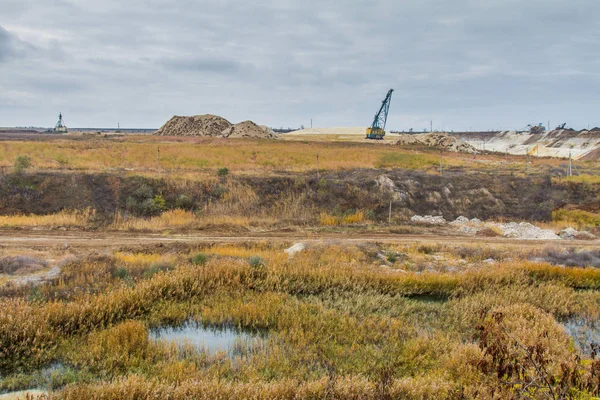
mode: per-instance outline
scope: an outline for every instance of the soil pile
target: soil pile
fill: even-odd
[[[223,130],[230,128],[232,124],[224,118],[215,115],[208,114],[189,117],[175,116],[172,118],[156,132],[157,135],[170,136],[208,136],[215,137],[220,136]]]
[[[251,121],[246,121],[233,125],[228,120],[216,115],[207,114],[188,117],[174,116],[154,134],[165,136],[192,136],[246,138],[259,138],[274,139],[278,137],[271,129],[265,126],[260,126]]]
[[[474,147],[459,138],[450,135],[446,133],[427,133],[423,134],[403,134],[399,135],[399,139],[393,144],[402,146],[407,145],[421,145],[454,152],[467,152],[471,153],[475,151]]]
[[[265,126],[260,126],[255,123],[251,121],[246,121],[233,125],[226,129],[222,131],[222,137],[243,138],[258,138],[277,139],[278,135],[273,131],[269,128]]]

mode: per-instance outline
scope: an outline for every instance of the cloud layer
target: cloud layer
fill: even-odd
[[[440,130],[522,128],[529,123],[566,122],[575,128],[600,125],[595,99],[600,88],[600,25],[594,19],[600,12],[600,3],[593,0],[452,0],[383,0],[375,3],[362,0],[335,1],[331,0],[257,0],[253,2],[230,1],[104,0],[2,0],[0,19],[0,126],[53,125],[57,113],[61,110],[70,126],[92,126],[157,127],[173,115],[216,113],[236,122],[247,119],[277,127],[307,125],[313,117],[316,126],[367,126],[389,87],[396,88],[388,124],[391,129],[423,129],[432,121]]]

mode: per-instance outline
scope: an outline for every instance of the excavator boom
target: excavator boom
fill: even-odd
[[[385,128],[389,111],[392,95],[395,89],[390,89],[379,110],[375,115],[372,125],[366,131],[366,139],[371,139],[382,140],[385,135]]]

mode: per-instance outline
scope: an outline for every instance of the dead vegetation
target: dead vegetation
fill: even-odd
[[[560,265],[572,267],[584,267],[589,266],[597,268],[600,268],[600,250],[580,251],[576,249],[549,249],[539,256],[542,260],[556,265]]]
[[[6,274],[10,275],[21,274],[26,274],[36,272],[47,267],[48,263],[44,260],[40,260],[32,257],[26,256],[14,256],[12,257],[7,257],[0,259],[0,274]]]

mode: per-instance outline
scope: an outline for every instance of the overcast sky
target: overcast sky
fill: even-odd
[[[0,0],[0,126],[52,126],[61,110],[69,127],[158,127],[173,115],[218,114],[235,123],[248,119],[275,127],[309,125],[312,117],[316,126],[368,126],[390,87],[395,89],[388,121],[388,129],[424,129],[433,119],[434,129],[470,129],[523,128],[529,123],[566,123],[574,128],[600,125],[599,95],[600,87],[600,0],[255,0],[251,1],[153,0]]]

